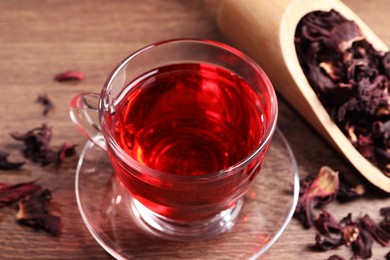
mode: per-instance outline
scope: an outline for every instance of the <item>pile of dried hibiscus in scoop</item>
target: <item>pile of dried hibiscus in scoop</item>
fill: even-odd
[[[389,92],[390,66],[390,52],[379,52],[368,42],[355,22],[348,20],[336,11],[332,10],[328,12],[322,11],[316,11],[308,14],[302,18],[297,27],[295,35],[295,43],[297,55],[301,66],[310,84],[321,102],[333,120],[362,155],[380,168],[390,178],[390,96]]]
[[[338,221],[327,211],[322,208],[337,199],[344,202],[361,196],[365,193],[365,189],[360,185],[353,187],[348,187],[344,182],[340,181],[339,174],[328,167],[324,165],[316,175],[310,175],[301,182],[300,198],[295,212],[295,216],[302,224],[306,228],[315,227],[317,231],[315,238],[314,250],[324,251],[337,248],[344,245],[351,248],[353,252],[353,259],[361,258],[366,259],[372,257],[372,248],[374,241],[383,246],[390,246],[390,207],[381,208],[379,213],[384,219],[378,224],[367,214],[354,220],[352,218],[352,213]],[[338,255],[334,255],[327,259],[339,260],[346,259]],[[321,210],[318,215],[314,209]],[[390,251],[386,257],[389,259]]]

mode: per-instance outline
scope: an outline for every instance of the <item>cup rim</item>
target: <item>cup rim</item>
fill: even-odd
[[[107,144],[107,148],[112,150],[117,157],[136,170],[141,173],[158,179],[162,177],[166,180],[172,180],[186,182],[190,182],[195,180],[200,181],[208,181],[211,179],[228,177],[245,167],[249,163],[260,153],[265,149],[267,144],[271,141],[272,136],[276,128],[278,113],[278,106],[276,93],[270,80],[262,68],[254,61],[246,55],[237,49],[226,44],[214,40],[191,38],[175,38],[156,42],[139,49],[128,56],[119,63],[113,70],[107,79],[100,94],[99,107],[99,121],[104,138]],[[190,42],[208,45],[223,49],[235,55],[244,61],[254,69],[261,78],[268,91],[271,98],[270,104],[273,115],[270,119],[269,127],[265,128],[262,138],[257,146],[245,157],[238,162],[226,168],[217,171],[195,176],[188,176],[180,175],[159,171],[142,164],[126,153],[115,140],[104,121],[104,113],[102,113],[104,106],[102,97],[106,95],[109,88],[113,80],[126,65],[135,57],[152,48],[171,43],[178,43],[181,42]]]

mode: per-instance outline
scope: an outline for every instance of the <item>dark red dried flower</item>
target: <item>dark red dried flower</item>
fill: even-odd
[[[314,223],[316,228],[322,235],[326,235],[328,236],[332,233],[338,233],[340,232],[340,228],[339,224],[333,217],[330,213],[324,210],[322,210],[322,212],[315,221]]]
[[[316,234],[315,239],[316,245],[316,249],[320,251],[325,251],[337,248],[345,243],[344,242],[341,236],[334,237],[326,236],[321,236],[320,234]]]
[[[0,183],[0,207],[2,207],[16,201],[33,192],[40,189],[40,186],[36,184],[35,185],[36,181],[32,181],[32,182],[13,184]]]
[[[23,162],[9,162],[8,159],[9,153],[3,152],[5,151],[0,151],[0,170],[13,170],[18,169],[25,163]]]
[[[313,224],[314,219],[314,215],[313,208],[317,207],[321,207],[333,201],[336,197],[339,185],[339,181],[338,172],[333,171],[332,169],[324,165],[317,174],[317,175],[314,179],[306,180],[301,187],[300,196],[295,213],[295,217],[302,223],[305,228],[310,228]]]
[[[366,230],[364,228],[358,227],[359,233],[358,237],[357,238],[352,244],[352,249],[354,253],[354,256],[360,258],[365,259],[369,259],[372,255],[372,247],[374,240],[370,233]]]
[[[360,234],[360,230],[356,223],[352,221],[352,214],[349,213],[347,216],[342,219],[339,223],[340,228],[340,232],[343,238],[344,244],[347,246],[349,246],[356,242]]]
[[[383,207],[385,208],[381,208],[380,211],[380,215],[387,219],[390,219],[390,207]]]
[[[46,124],[42,124],[42,126],[33,129],[23,134],[17,133],[11,133],[11,136],[16,140],[24,142],[25,148],[22,150],[25,157],[31,159],[32,161],[41,163],[43,165],[49,164],[49,163],[53,162],[53,154],[55,160],[55,152],[48,147],[50,143],[52,134],[51,128],[49,128]]]
[[[70,70],[57,74],[54,78],[55,80],[60,82],[67,81],[80,81],[84,79],[84,75],[82,72],[71,70]]]
[[[389,245],[390,237],[390,233],[389,233],[384,230],[379,226],[366,214],[364,217],[360,219],[360,225],[370,233],[375,240],[377,242],[383,246],[387,246]]]
[[[42,126],[33,129],[23,134],[17,133],[11,133],[11,135],[14,139],[19,141],[23,141],[25,146],[23,150],[22,150],[25,157],[30,159],[34,162],[41,163],[42,166],[54,163],[59,167],[63,161],[65,157],[71,156],[75,154],[75,145],[71,145],[66,143],[62,145],[58,151],[56,151],[50,147],[50,143],[52,135],[52,130],[46,124],[42,124]]]
[[[47,95],[41,95],[37,97],[37,102],[43,105],[44,106],[43,115],[45,116],[51,111],[54,109],[54,105],[52,101],[51,101]]]
[[[52,235],[56,236],[60,235],[61,221],[60,217],[52,215],[48,212],[48,202],[52,199],[51,192],[46,189],[44,190],[39,190],[28,196],[18,202],[18,211],[16,217],[19,224],[30,226],[36,229],[41,229],[45,230]]]
[[[317,250],[324,251],[337,248],[342,245],[345,245],[352,248],[355,258],[369,259],[372,255],[372,248],[374,241],[376,241],[383,246],[388,246],[390,239],[390,234],[386,230],[382,229],[367,215],[356,220],[356,222],[352,221],[352,215],[349,214],[337,223],[331,215],[324,210],[315,223],[317,228],[320,233],[315,235],[316,248]]]
[[[76,154],[76,152],[75,148],[77,145],[78,144],[74,144],[64,143],[60,148],[57,154],[58,155],[57,157],[56,166],[59,167],[63,162],[65,158],[70,157]]]

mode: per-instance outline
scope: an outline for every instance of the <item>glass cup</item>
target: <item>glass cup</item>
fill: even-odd
[[[108,153],[117,183],[128,191],[130,216],[139,227],[147,232],[161,238],[184,241],[201,239],[219,234],[232,228],[243,205],[243,197],[253,180],[259,172],[276,126],[278,111],[276,95],[272,85],[265,73],[256,63],[239,51],[227,45],[210,40],[176,39],[149,45],[129,56],[116,67],[107,79],[100,94],[92,93],[80,93],[70,103],[70,117],[82,134]],[[194,71],[199,74],[187,76]]]

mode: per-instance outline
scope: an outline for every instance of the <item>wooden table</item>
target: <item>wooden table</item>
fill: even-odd
[[[216,22],[216,14],[220,0],[194,0],[190,1],[170,0],[165,1],[149,0],[110,1],[96,0],[73,1],[59,0],[2,0],[0,4],[0,111],[1,118],[0,131],[0,150],[11,152],[10,159],[22,159],[19,151],[21,146],[9,137],[9,132],[16,131],[24,132],[45,122],[53,127],[53,145],[60,145],[66,141],[79,144],[76,151],[80,152],[85,141],[70,121],[68,113],[69,102],[75,94],[84,91],[98,92],[108,75],[117,63],[130,53],[147,44],[164,39],[184,37],[206,38],[229,43],[219,31]],[[19,171],[0,171],[0,182],[14,183],[39,178],[43,187],[53,190],[52,206],[61,215],[63,223],[63,233],[56,239],[43,232],[36,232],[15,223],[15,209],[11,207],[0,208],[0,259],[107,259],[111,258],[94,240],[83,223],[76,204],[74,180],[77,157],[69,159],[59,170],[52,166],[40,167],[29,162]],[[280,99],[280,113],[279,126],[287,137],[295,154],[302,177],[326,164],[346,175],[353,175],[354,171],[345,160],[326,143],[284,100]],[[265,255],[263,259],[325,259],[334,253],[350,257],[350,249],[343,247],[338,250],[320,253],[309,250],[314,240],[314,230],[304,230],[298,222],[293,219],[282,236]],[[388,0],[345,0],[344,2],[366,21],[377,34],[390,46],[390,5]],[[374,219],[379,220],[378,208],[390,205],[390,197],[373,190],[367,197],[347,204],[334,203],[326,208],[339,219],[351,211],[356,217],[368,212]],[[84,71],[86,79],[78,83],[59,83],[52,80],[55,74],[69,69]],[[40,94],[46,94],[55,102],[55,111],[46,117],[42,116],[42,107],[34,101]],[[383,248],[375,244],[373,259],[383,259],[389,248]],[[203,258],[200,250],[199,259]],[[222,260],[224,252],[220,251]]]

